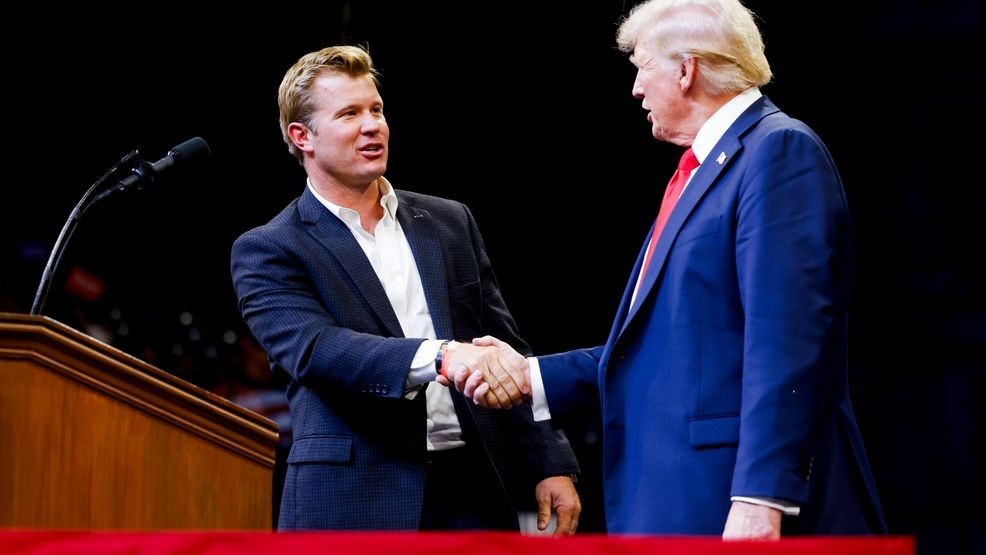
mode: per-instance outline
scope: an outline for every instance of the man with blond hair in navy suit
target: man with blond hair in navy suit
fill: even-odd
[[[518,529],[517,501],[507,494],[529,483],[539,508],[538,527],[544,529],[553,510],[557,515],[556,534],[574,534],[581,506],[571,478],[579,469],[566,438],[546,423],[534,423],[530,405],[501,413],[474,406],[457,393],[435,384],[437,373],[476,368],[501,381],[486,401],[494,406],[513,406],[523,394],[510,376],[523,357],[504,357],[496,348],[473,346],[468,340],[487,334],[497,335],[521,351],[528,351],[500,293],[473,216],[462,203],[394,189],[385,177],[390,135],[370,56],[361,48],[340,45],[309,53],[288,70],[278,91],[282,136],[309,176],[305,192],[267,224],[242,234],[232,249],[232,275],[244,320],[270,357],[274,371],[287,375],[294,440],[289,456],[279,522],[281,530],[346,529]]]

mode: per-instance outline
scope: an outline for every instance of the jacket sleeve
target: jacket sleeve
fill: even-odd
[[[574,350],[569,352],[537,357],[545,392],[552,418],[566,419],[571,418],[579,419],[580,415],[599,413],[599,366],[603,346],[593,348]]]
[[[231,257],[232,276],[241,312],[250,330],[276,364],[288,372],[296,382],[314,390],[346,391],[398,399],[402,394],[410,363],[422,339],[391,338],[355,331],[341,326],[316,295],[311,276],[297,254],[265,228],[257,228],[241,236],[234,244]]]
[[[809,495],[805,467],[810,465],[810,447],[823,412],[846,377],[845,347],[848,268],[848,213],[840,179],[824,145],[808,129],[788,129],[770,134],[751,153],[756,171],[743,185],[738,206],[735,255],[740,297],[744,313],[744,344],[739,444],[732,482],[731,495],[771,497],[803,503]]]

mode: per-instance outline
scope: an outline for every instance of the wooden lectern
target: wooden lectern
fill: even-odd
[[[277,435],[277,424],[47,317],[0,313],[0,528],[36,528],[130,530],[195,529],[271,529],[272,476]]]

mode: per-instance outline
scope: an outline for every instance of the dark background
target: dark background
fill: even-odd
[[[30,7],[2,22],[5,101],[4,190],[0,216],[0,310],[28,312],[46,258],[69,211],[92,182],[132,148],[153,162],[183,140],[202,135],[214,150],[208,169],[145,192],[115,196],[90,210],[71,244],[48,302],[46,313],[207,388],[228,395],[278,385],[245,369],[252,351],[236,307],[229,276],[229,248],[238,234],[269,219],[303,190],[304,175],[279,138],[275,91],[285,70],[302,54],[335,43],[367,44],[383,76],[382,92],[392,133],[389,178],[398,187],[459,199],[473,208],[506,298],[523,332],[538,354],[603,343],[626,279],[680,150],[653,140],[638,101],[629,96],[635,70],[615,47],[616,23],[634,2],[610,0],[568,5],[509,1],[492,4],[363,2],[352,0],[274,10],[193,11],[191,6],[163,4],[143,15]],[[983,160],[986,155],[983,3],[971,0],[874,2],[750,2],[759,15],[775,77],[763,91],[785,111],[809,124],[826,141],[843,175],[854,224],[854,293],[850,360],[854,402],[892,533],[917,535],[922,553],[973,552],[986,549],[984,458],[986,323]],[[600,531],[595,429],[569,430],[586,465],[584,530]]]

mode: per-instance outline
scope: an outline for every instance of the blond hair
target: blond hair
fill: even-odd
[[[699,85],[709,94],[716,95],[727,92],[738,92],[756,86],[762,86],[770,81],[772,74],[764,52],[764,44],[753,14],[737,0],[651,0],[635,7],[620,26],[617,35],[617,43],[621,50],[631,53],[640,41],[648,41],[655,55],[676,62],[691,58],[696,58],[700,71]]]
[[[332,46],[304,55],[288,69],[282,80],[278,90],[279,121],[282,137],[288,147],[289,152],[300,161],[304,160],[302,154],[293,143],[288,134],[289,123],[297,122],[312,128],[312,115],[317,108],[310,92],[314,81],[322,74],[331,72],[344,74],[356,78],[368,75],[372,78],[374,84],[378,84],[377,73],[373,66],[372,59],[365,48],[354,46]]]

